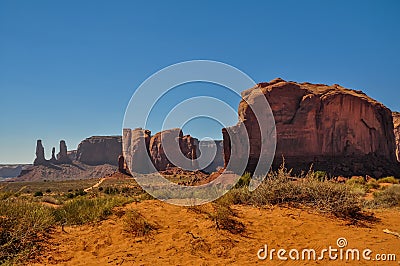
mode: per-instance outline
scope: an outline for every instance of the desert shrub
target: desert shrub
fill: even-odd
[[[380,187],[379,183],[374,179],[371,179],[371,180],[367,182],[365,186],[366,186],[367,191],[369,191],[371,189],[379,189]]]
[[[251,174],[248,172],[246,172],[246,173],[242,175],[236,184],[235,187],[236,188],[248,187],[250,183],[251,179]]]
[[[47,189],[45,192],[47,193],[51,193],[51,189]]]
[[[157,226],[149,222],[138,212],[136,210],[130,209],[125,214],[123,221],[124,231],[134,234],[136,237],[140,237],[144,236],[149,235],[152,231],[157,229]]]
[[[57,221],[64,224],[69,225],[79,225],[91,222],[99,221],[104,219],[111,214],[112,207],[121,206],[129,202],[128,198],[116,197],[90,198],[78,197],[80,198],[75,198],[65,203],[59,208],[55,210],[55,216]]]
[[[76,190],[74,196],[75,194],[75,197],[79,196],[83,196],[87,194],[87,192],[86,192],[82,189],[78,189],[80,190]]]
[[[384,183],[399,184],[399,180],[397,179],[392,176],[388,177],[387,177],[379,179],[378,180],[377,182],[380,183]]]
[[[400,185],[394,185],[384,190],[375,192],[373,200],[368,201],[365,203],[365,207],[370,208],[386,208],[398,206],[400,205]]]
[[[245,230],[245,226],[243,223],[236,219],[236,214],[231,208],[228,201],[218,201],[218,200],[212,204],[214,210],[212,212],[208,213],[208,217],[214,222],[215,222],[216,228],[219,229],[226,230],[233,234],[239,234],[244,232]]]
[[[110,195],[118,194],[119,193],[119,189],[115,187],[107,187],[104,189],[104,193]]]
[[[304,178],[293,178],[289,172],[283,166],[276,172],[270,173],[266,179],[252,194],[247,204],[259,205],[279,205],[302,206],[311,208],[319,212],[326,213],[331,213],[338,217],[347,218],[353,218],[360,214],[361,208],[361,202],[360,195],[353,190],[351,186],[331,182],[325,179],[322,181],[316,179],[314,174],[311,170]]]
[[[7,192],[0,192],[0,200],[5,200],[15,195],[14,193],[10,191],[5,191]]]
[[[44,196],[42,195],[44,194],[40,191],[36,191],[38,192],[35,192],[33,196],[36,197]]]
[[[50,229],[55,223],[54,217],[52,214],[52,209],[41,204],[24,201],[16,199],[17,200],[5,200],[1,202],[0,207],[0,264],[10,263],[8,264],[20,263],[29,258],[40,250],[41,245],[47,236]]]
[[[49,196],[45,196],[42,198],[42,202],[44,202],[56,205],[60,205],[61,203],[60,201],[53,197]]]
[[[313,171],[312,177],[320,181],[323,181],[327,179],[327,173],[323,171],[315,171],[314,173]]]

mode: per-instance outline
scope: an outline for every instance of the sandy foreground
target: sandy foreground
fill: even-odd
[[[58,264],[63,265],[252,265],[256,264],[261,265],[400,265],[400,238],[394,235],[383,233],[384,229],[400,233],[399,210],[376,211],[375,215],[380,221],[363,225],[353,225],[346,221],[303,210],[277,207],[265,209],[248,206],[233,206],[238,214],[238,219],[246,225],[246,231],[242,234],[233,234],[226,231],[216,229],[215,224],[204,214],[195,212],[187,208],[170,205],[159,201],[150,200],[137,203],[132,203],[121,209],[122,212],[130,208],[137,210],[151,223],[158,224],[159,229],[147,237],[135,237],[123,230],[123,219],[115,215],[104,221],[95,224],[65,228],[66,233],[59,228],[55,230],[41,257],[34,265]],[[314,249],[319,257],[323,249],[333,248],[338,249],[337,242],[338,238],[346,238],[347,246],[342,249],[345,255],[347,249],[359,249],[361,256],[360,261],[329,260],[329,253],[325,253],[324,260],[308,260],[308,255],[302,260],[302,249]],[[256,253],[268,244],[268,253],[272,249],[286,249],[287,262],[279,260],[275,252],[272,259],[260,260]],[[375,261],[376,254],[396,254],[396,261]],[[300,261],[291,260],[288,254],[291,249],[298,249]],[[367,248],[371,250],[370,261],[362,259],[362,252]]]

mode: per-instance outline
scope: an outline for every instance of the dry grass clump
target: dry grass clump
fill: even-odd
[[[66,225],[81,225],[86,223],[100,221],[104,219],[111,214],[112,208],[117,206],[121,206],[130,202],[128,198],[113,196],[115,197],[109,197],[91,198],[81,197],[75,198],[65,203],[59,208],[54,211],[55,216],[56,220]]]
[[[365,202],[365,207],[370,208],[386,208],[395,207],[400,205],[400,185],[397,185],[397,184],[380,191],[374,192],[374,197],[372,200]]]
[[[380,183],[384,183],[399,184],[399,180],[392,176],[388,177],[387,177],[379,179],[378,180],[377,182]]]
[[[214,221],[217,229],[227,230],[228,231],[233,234],[240,234],[244,232],[245,230],[245,226],[243,223],[236,219],[237,215],[236,214],[228,204],[222,204],[218,202],[214,202],[216,203],[213,203],[213,207],[214,211],[209,213],[208,212],[208,217],[213,221]]]
[[[158,226],[149,222],[145,217],[135,210],[131,209],[125,213],[125,215],[123,221],[124,225],[124,229],[126,232],[134,234],[135,237],[141,237],[149,235],[153,230],[157,230]]]
[[[9,264],[20,263],[29,258],[40,250],[42,242],[46,237],[50,229],[55,224],[55,219],[52,212],[52,209],[41,204],[29,202],[17,199],[12,200],[3,200],[0,205],[0,265]]]
[[[361,213],[361,199],[360,194],[353,190],[352,187],[332,182],[318,175],[311,171],[304,177],[300,178],[291,176],[293,175],[282,165],[279,171],[270,173],[266,179],[254,192],[242,195],[243,191],[233,190],[227,194],[235,195],[234,203],[248,204],[260,206],[267,205],[285,205],[297,207],[308,207],[322,213],[330,213],[341,218],[355,218]]]

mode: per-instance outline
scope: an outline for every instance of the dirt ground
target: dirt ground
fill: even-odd
[[[202,213],[197,213],[184,207],[175,206],[154,200],[130,204],[120,209],[120,214],[131,208],[137,210],[150,222],[158,225],[159,229],[147,237],[136,237],[124,231],[123,218],[115,215],[104,221],[90,225],[67,227],[63,233],[60,227],[55,230],[41,257],[34,265],[52,264],[67,265],[252,265],[256,264],[261,265],[400,265],[400,238],[391,234],[384,233],[383,230],[388,229],[393,232],[400,232],[399,211],[395,209],[389,210],[375,211],[375,216],[379,221],[362,225],[355,225],[339,219],[303,210],[277,207],[264,209],[248,206],[233,206],[238,214],[238,220],[245,224],[247,230],[242,234],[234,234],[215,228],[215,223]],[[305,260],[295,261],[289,258],[286,262],[279,260],[275,251],[273,259],[260,260],[256,253],[267,244],[269,249],[284,249],[288,252],[284,256],[288,257],[291,249],[299,249],[301,259],[302,249],[315,249],[319,258],[323,249],[331,247],[338,249],[337,242],[338,238],[346,238],[347,246],[343,248],[345,254],[347,249],[360,249],[360,261],[329,260],[327,252],[323,261],[308,261],[307,253]],[[385,262],[374,260],[376,254],[397,254],[396,262]],[[362,253],[367,248],[371,250],[370,261],[363,260]]]

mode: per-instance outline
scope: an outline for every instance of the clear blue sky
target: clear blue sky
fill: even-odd
[[[0,1],[0,163],[31,163],[34,158],[35,139],[42,138],[49,157],[52,146],[58,146],[59,139],[65,139],[69,149],[74,149],[81,140],[92,135],[111,135],[120,134],[125,108],[133,92],[149,75],[171,64],[187,60],[207,59],[225,62],[243,70],[257,82],[266,81],[279,77],[289,80],[332,84],[337,83],[350,88],[360,89],[380,101],[393,110],[400,110],[399,91],[400,63],[400,1],[387,1],[214,1],[55,1],[51,0],[19,1]],[[193,126],[194,132],[185,132],[201,137],[207,128]],[[218,138],[219,132],[208,132]],[[232,99],[233,104],[237,104],[237,99]]]

